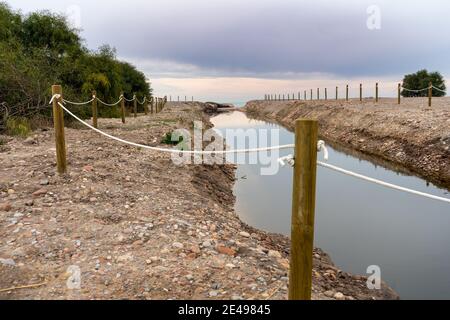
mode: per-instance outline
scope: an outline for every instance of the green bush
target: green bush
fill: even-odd
[[[6,123],[6,127],[7,133],[14,136],[18,136],[25,137],[29,135],[31,131],[31,125],[29,119],[22,117],[9,117]]]

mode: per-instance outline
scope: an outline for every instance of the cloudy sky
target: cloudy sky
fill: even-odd
[[[79,28],[88,48],[94,49],[106,43],[116,47],[119,58],[132,62],[148,76],[157,94],[195,97],[202,100],[239,101],[260,97],[267,93],[294,93],[311,88],[343,86],[349,82],[356,96],[360,81],[365,84],[366,95],[371,95],[376,81],[380,82],[382,92],[386,95],[394,94],[396,84],[404,74],[423,68],[440,71],[446,78],[450,78],[450,42],[444,39],[450,28],[450,1],[446,0],[252,0],[111,0],[107,1],[69,0],[50,1],[6,0],[12,7],[25,13],[46,9],[68,15],[71,22]]]

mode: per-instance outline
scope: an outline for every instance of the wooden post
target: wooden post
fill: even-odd
[[[349,101],[349,85],[346,85],[346,101]]]
[[[149,104],[147,99],[148,98],[144,97],[144,109],[145,115],[148,115],[149,107],[148,109],[148,104]]]
[[[62,87],[59,85],[52,85],[52,96],[58,94],[61,96],[58,98],[54,97],[53,102],[53,114],[55,137],[56,149],[57,165],[57,169],[59,174],[65,174],[67,171],[66,146],[65,145],[64,120],[64,113],[62,108],[58,103],[62,103]]]
[[[304,90],[304,99],[306,102],[307,98],[307,92],[308,91]]]
[[[336,86],[336,100],[338,100],[338,86]]]
[[[399,83],[398,86],[398,103],[400,106],[401,102],[401,83]]]
[[[317,92],[317,100],[320,100],[320,90],[318,87]]]
[[[313,99],[313,90],[311,88],[311,102]]]
[[[316,190],[317,154],[318,130],[318,122],[315,120],[302,120],[296,120],[295,153],[294,178],[293,189],[292,218],[290,262],[289,295],[289,300],[311,300],[314,235],[315,206]]]
[[[154,97],[151,97],[150,100],[151,113],[153,116],[154,110]]]
[[[363,95],[362,90],[363,92],[362,85],[361,83],[360,86],[360,100],[362,103],[362,97]]]
[[[133,97],[134,103],[134,118],[137,118],[137,97],[135,92]]]
[[[126,123],[125,110],[125,101],[124,92],[121,92],[121,98],[122,96],[121,103],[121,109],[122,123],[124,124]]]
[[[428,97],[428,106],[431,107],[432,105],[432,87],[433,85],[431,81],[429,82]]]
[[[380,84],[376,83],[375,98],[376,96],[375,100],[376,98],[376,103],[380,102],[379,101],[379,85]]]
[[[94,128],[98,128],[98,115],[97,104],[98,104],[97,100],[96,91],[93,91],[92,94],[93,98],[92,105],[93,123]]]
[[[327,88],[325,88],[325,100],[329,99],[328,98]]]
[[[302,93],[298,92],[298,100],[301,100],[301,94]]]

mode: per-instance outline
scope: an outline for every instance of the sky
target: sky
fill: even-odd
[[[117,49],[118,57],[134,64],[149,77],[156,94],[190,99],[229,102],[245,101],[262,97],[267,93],[287,95],[319,87],[334,91],[337,85],[343,89],[348,82],[351,88],[351,95],[356,96],[359,91],[359,83],[363,83],[365,96],[373,96],[376,82],[380,82],[381,95],[395,95],[397,83],[407,74],[425,68],[431,71],[440,71],[446,79],[450,77],[450,41],[445,40],[445,35],[450,29],[450,1],[446,0],[263,0],[111,0],[107,1],[67,0],[51,1],[7,0],[8,5],[26,14],[36,10],[48,10],[67,15],[70,22],[79,29],[87,47],[94,50],[103,44],[109,44]]]

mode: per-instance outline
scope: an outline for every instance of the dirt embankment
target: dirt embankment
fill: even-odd
[[[372,99],[367,99],[362,102],[358,100],[344,101],[289,101],[284,102],[264,101],[253,101],[248,103],[245,109],[250,117],[276,122],[288,128],[293,129],[295,120],[299,118],[318,119],[321,137],[333,143],[350,148],[392,163],[442,187],[450,189],[450,98],[438,98],[433,100],[433,108],[428,108],[426,99],[418,98],[402,99],[402,104],[398,105],[396,99],[381,99],[378,104]]]
[[[43,130],[26,139],[4,137],[0,155],[0,299],[287,299],[289,242],[287,238],[258,231],[243,224],[234,211],[234,197],[232,191],[235,167],[231,165],[219,166],[175,166],[168,155],[131,147],[106,139],[90,130],[70,128],[65,131],[68,150],[69,172],[64,176],[55,175],[55,154],[53,129]],[[177,128],[192,128],[192,120],[209,120],[202,112],[203,104],[172,103],[160,114],[128,118],[126,126],[118,119],[99,119],[99,125],[102,130],[131,141],[159,147],[165,134]],[[347,274],[334,267],[327,255],[319,250],[315,250],[314,267],[314,299],[380,299],[397,297],[385,285],[381,291],[371,291],[366,288],[366,278]],[[81,273],[81,287],[75,288],[78,269]],[[30,288],[16,288],[25,285],[37,285]]]

